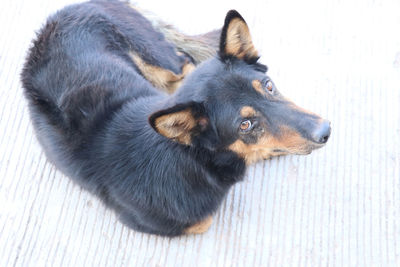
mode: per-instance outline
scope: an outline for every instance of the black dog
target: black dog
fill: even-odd
[[[31,48],[22,73],[22,80],[36,134],[48,157],[59,169],[98,196],[118,213],[122,222],[139,231],[161,235],[174,236],[186,233],[203,233],[211,224],[211,216],[218,208],[231,186],[242,179],[248,164],[272,156],[291,153],[306,154],[326,143],[330,133],[329,123],[318,116],[300,109],[282,96],[266,73],[267,67],[257,62],[259,56],[254,47],[245,20],[235,11],[230,11],[221,30],[219,52],[215,57],[201,64],[182,81],[183,77],[194,69],[190,54],[177,53],[177,47],[168,41],[139,13],[124,3],[95,1],[67,7],[49,18]]]

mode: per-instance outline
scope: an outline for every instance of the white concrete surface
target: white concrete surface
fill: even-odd
[[[314,0],[183,1],[171,0],[163,2],[154,0],[138,2],[140,6],[151,10],[189,33],[197,33],[221,26],[226,10],[236,7],[248,21],[257,46],[263,55],[262,59],[270,68],[270,74],[281,91],[300,105],[324,116],[332,121],[333,130],[331,138],[326,147],[308,156],[286,156],[262,162],[250,168],[245,181],[235,186],[220,209],[210,230],[204,235],[167,239],[134,232],[119,223],[113,213],[102,206],[98,200],[71,182],[47,162],[33,134],[19,80],[19,75],[26,51],[34,34],[48,14],[72,2],[67,0],[2,0],[0,17],[0,266],[400,266],[400,0]]]

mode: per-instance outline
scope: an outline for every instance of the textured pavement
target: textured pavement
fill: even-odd
[[[269,66],[269,73],[280,91],[300,105],[331,120],[333,129],[331,138],[325,147],[307,156],[285,156],[262,162],[249,168],[245,181],[233,188],[217,214],[209,231],[202,235],[168,239],[135,232],[120,224],[112,212],[54,168],[46,159],[34,135],[29,119],[26,102],[23,97],[19,75],[31,39],[49,14],[74,1],[60,0],[3,0],[0,18],[0,266],[400,266],[400,11],[400,0],[370,0],[348,1],[339,0],[229,1],[162,1],[151,0],[138,2],[140,7],[151,10],[187,33],[195,34],[222,26],[225,13],[235,7],[248,22],[256,46],[262,53],[262,61]]]

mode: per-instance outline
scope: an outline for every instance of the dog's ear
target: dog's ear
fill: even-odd
[[[234,57],[244,60],[249,63],[254,63],[259,59],[258,53],[253,44],[249,29],[245,21],[239,13],[235,10],[230,10],[226,16],[224,25],[221,32],[219,54],[221,59],[225,60],[229,58]]]
[[[207,128],[209,122],[204,111],[204,107],[201,103],[193,102],[182,104],[178,104],[172,107],[155,112],[149,118],[150,125],[153,127],[156,132],[170,139],[185,145],[192,145],[192,136],[199,134]]]

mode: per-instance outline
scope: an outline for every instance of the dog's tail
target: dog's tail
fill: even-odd
[[[154,14],[148,11],[142,9],[130,4],[130,6],[136,10],[152,23],[153,27],[158,31],[163,34],[167,41],[171,42],[176,46],[178,51],[183,53],[191,57],[193,61],[196,65],[216,55],[218,49],[219,43],[219,39],[221,30],[215,30],[204,34],[191,36],[183,34],[173,26],[165,22],[159,18]]]

